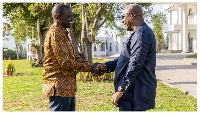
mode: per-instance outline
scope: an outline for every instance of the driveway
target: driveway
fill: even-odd
[[[157,79],[162,81],[165,84],[171,87],[175,87],[184,92],[187,94],[191,95],[196,98],[197,98],[197,59],[184,58],[189,55],[194,55],[191,53],[170,53],[168,54],[156,54],[156,75]],[[118,57],[120,55],[118,54],[110,56],[101,58],[107,61],[110,61]]]
[[[194,59],[184,58],[188,55],[192,55],[189,53],[183,53],[175,54],[171,53],[173,54],[157,54],[156,75],[157,79],[162,81],[165,84],[169,86],[177,88],[180,90],[181,90],[187,94],[189,94],[195,97],[197,97],[197,59]]]

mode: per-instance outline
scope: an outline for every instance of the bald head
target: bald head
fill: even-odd
[[[126,13],[130,12],[134,12],[132,13],[136,14],[136,16],[142,16],[143,18],[143,11],[141,7],[139,5],[135,4],[129,4],[131,5],[127,5],[124,9],[124,11],[128,12]]]
[[[65,9],[69,9],[71,8],[67,5],[63,4],[58,4],[54,6],[52,10],[52,16],[55,21],[56,19],[56,15],[63,15]]]
[[[122,12],[122,22],[125,26],[125,27],[128,31],[132,31],[143,23],[144,23],[143,13],[142,9],[139,5],[135,4],[129,4],[131,5],[127,5]]]

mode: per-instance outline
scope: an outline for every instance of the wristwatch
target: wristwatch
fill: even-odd
[[[118,88],[118,92],[124,92],[126,90],[120,86]]]

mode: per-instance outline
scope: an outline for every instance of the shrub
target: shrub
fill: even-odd
[[[11,49],[7,49],[6,51],[3,51],[3,59],[7,59],[10,58],[12,60],[17,59],[17,55],[15,51]]]

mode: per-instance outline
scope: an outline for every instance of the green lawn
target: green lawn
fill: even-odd
[[[185,58],[188,58],[197,59],[197,55],[190,55]]]
[[[3,105],[2,107],[3,111],[48,111],[48,98],[42,97],[42,75],[43,67],[32,68],[28,60],[14,60],[16,70],[14,74],[18,75],[18,76],[3,77]],[[110,99],[114,91],[113,82],[96,82],[98,81],[91,82],[87,82],[77,81],[78,90],[76,96],[76,111],[118,111],[118,108],[114,106],[110,103]],[[189,95],[187,95],[180,91],[175,88],[171,88],[163,84],[159,80],[157,89],[156,106],[153,110],[148,111],[197,111],[197,99]],[[18,74],[24,74],[22,77]],[[2,72],[4,74],[4,66]],[[100,60],[94,60],[97,61],[102,61]]]

